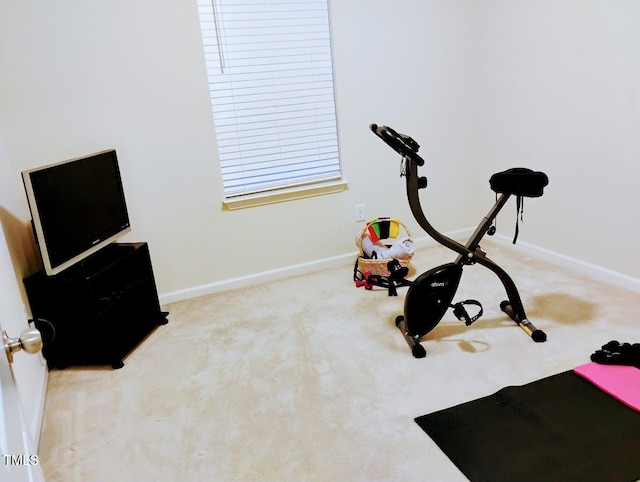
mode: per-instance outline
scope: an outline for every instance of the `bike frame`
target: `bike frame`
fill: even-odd
[[[541,331],[536,329],[527,319],[517,287],[509,275],[499,266],[485,255],[479,245],[480,240],[485,236],[499,212],[510,198],[510,194],[500,194],[492,208],[483,219],[465,245],[454,240],[436,230],[428,220],[421,205],[419,194],[421,184],[418,174],[418,163],[413,161],[410,156],[403,155],[404,171],[408,201],[413,215],[418,223],[435,241],[459,254],[454,264],[470,265],[477,263],[487,268],[497,275],[504,287],[509,301],[501,303],[501,308],[530,336],[536,341],[546,341],[546,335]]]

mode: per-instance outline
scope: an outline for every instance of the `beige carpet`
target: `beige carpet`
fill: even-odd
[[[245,480],[290,481],[296,480],[355,481],[387,480],[448,481],[466,479],[414,422],[414,417],[484,396],[508,385],[520,385],[588,362],[591,353],[609,340],[640,342],[640,323],[637,316],[640,295],[594,281],[521,254],[507,246],[485,243],[489,256],[509,272],[518,285],[529,319],[549,336],[547,343],[535,343],[498,309],[505,295],[497,277],[481,266],[466,267],[457,299],[476,298],[484,304],[485,316],[468,329],[449,312],[425,340],[427,358],[414,360],[393,321],[401,313],[405,287],[397,298],[389,298],[384,290],[369,292],[353,287],[351,266],[172,304],[168,324],[155,330],[125,361],[125,368],[71,368],[50,373],[39,453],[47,481],[230,481]],[[417,272],[454,259],[452,252],[436,247],[419,250],[413,259]]]

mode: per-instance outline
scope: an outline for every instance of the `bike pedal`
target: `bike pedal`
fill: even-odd
[[[481,317],[483,313],[483,309],[481,304],[476,300],[466,300],[452,305],[454,315],[459,321],[464,321],[466,326],[469,326],[476,321]],[[479,312],[475,315],[473,317],[469,315],[464,305],[473,305],[479,307]]]

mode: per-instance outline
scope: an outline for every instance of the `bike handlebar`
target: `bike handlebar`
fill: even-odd
[[[388,145],[398,153],[413,162],[418,166],[424,165],[424,160],[417,153],[420,147],[417,142],[410,137],[399,133],[387,126],[379,126],[375,124],[371,124],[370,129]]]

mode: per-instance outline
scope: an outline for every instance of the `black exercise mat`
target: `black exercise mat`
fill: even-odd
[[[633,481],[640,478],[640,414],[602,391],[572,371],[568,371],[522,386],[507,387],[489,396],[416,418],[418,424],[471,481],[546,481],[579,482]]]

